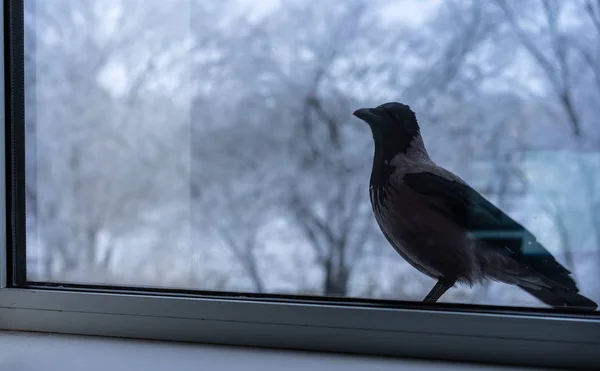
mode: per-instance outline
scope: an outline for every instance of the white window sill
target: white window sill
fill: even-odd
[[[23,371],[71,371],[142,370],[146,371],[203,369],[208,370],[259,370],[264,371],[285,369],[286,371],[297,370],[368,370],[373,371],[396,370],[454,370],[458,371],[489,370],[533,370],[527,368],[417,360],[308,352],[182,343],[53,334],[21,332],[0,332],[0,370]]]

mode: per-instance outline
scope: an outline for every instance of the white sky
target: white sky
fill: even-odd
[[[434,9],[441,4],[443,0],[397,0],[395,1],[390,1],[390,5],[386,6],[382,11],[382,15],[386,18],[397,21],[403,21],[414,26],[418,25],[425,21],[429,15],[431,15]],[[281,0],[237,0],[242,8],[253,9],[259,15],[279,4]],[[315,4],[323,0],[313,0]]]
[[[442,0],[397,0],[385,8],[383,15],[390,20],[403,21],[413,26],[419,25],[427,19],[442,2]]]

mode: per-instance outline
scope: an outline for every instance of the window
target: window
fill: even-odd
[[[595,126],[600,97],[600,5],[592,1],[457,1],[361,0],[318,2],[309,0],[279,2],[167,0],[27,0],[4,2],[7,173],[6,288],[0,290],[0,328],[8,328],[385,354],[573,367],[595,365],[600,342],[598,312],[548,308],[540,287],[569,284],[566,271],[547,279],[547,264],[568,268],[582,296],[600,303],[600,175],[600,135]],[[524,265],[545,275],[526,276],[513,265],[521,287],[493,281],[451,287],[436,303],[420,303],[436,281],[414,268],[392,248],[377,224],[369,196],[375,134],[353,114],[354,110],[400,100],[415,111],[430,159],[461,177],[482,195],[531,232],[513,236],[496,229],[481,239],[510,255],[525,248]],[[430,191],[429,180],[418,189],[419,197],[442,198],[457,182]],[[554,257],[543,260],[527,249],[533,235]]]

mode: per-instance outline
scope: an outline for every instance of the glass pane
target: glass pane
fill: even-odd
[[[27,277],[29,281],[278,294],[316,295],[422,301],[440,277],[450,288],[438,302],[537,307],[590,306],[588,299],[600,302],[600,130],[600,6],[595,2],[516,0],[498,2],[393,0],[279,1],[220,0],[25,0],[25,38],[27,225]],[[419,122],[405,106],[389,105],[367,111],[389,101],[408,104]]]

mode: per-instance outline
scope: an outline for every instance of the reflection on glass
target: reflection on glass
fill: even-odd
[[[432,161],[457,175],[532,234],[571,273],[583,295],[600,302],[600,133],[595,126],[600,110],[600,8],[593,2],[492,1],[488,2],[391,0],[288,1],[112,0],[25,0],[26,171],[27,191],[27,272],[28,280],[227,291],[361,297],[421,301],[436,281],[418,271],[394,251],[377,225],[369,197],[369,180],[373,159],[373,137],[368,126],[352,115],[356,109],[393,101],[407,103],[417,114],[421,133]],[[473,285],[454,285],[438,301],[515,306],[546,306],[519,287],[491,281]]]

